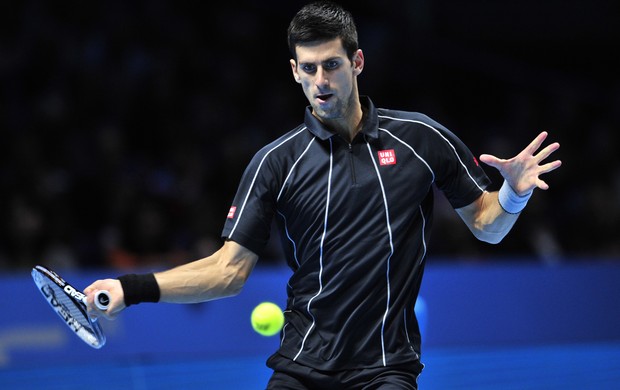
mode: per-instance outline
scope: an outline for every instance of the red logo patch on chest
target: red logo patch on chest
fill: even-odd
[[[388,165],[395,165],[396,163],[396,156],[393,148],[388,150],[384,150],[378,151],[379,162],[381,166]]]

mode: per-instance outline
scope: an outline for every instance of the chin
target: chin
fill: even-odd
[[[337,119],[342,117],[342,112],[331,109],[332,110],[326,110],[319,107],[314,107],[314,115],[323,120],[330,120]]]

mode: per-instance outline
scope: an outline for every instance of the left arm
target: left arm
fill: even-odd
[[[490,192],[485,191],[482,195],[469,205],[455,210],[477,239],[490,243],[495,244],[499,243],[506,235],[510,230],[518,218],[519,214],[513,214],[505,212],[499,204],[498,199],[498,191]]]
[[[536,154],[535,154],[549,134],[542,132],[518,155],[510,159],[502,159],[486,154],[479,156],[481,161],[499,170],[504,180],[503,188],[499,191],[491,192],[484,192],[480,197],[470,204],[456,210],[477,239],[491,243],[499,243],[510,230],[516,221],[522,208],[536,187],[546,191],[549,187],[546,182],[540,179],[539,175],[555,170],[561,166],[561,161],[557,160],[549,163],[542,164],[540,163],[559,148],[559,143],[552,143]]]

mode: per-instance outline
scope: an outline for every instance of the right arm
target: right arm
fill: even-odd
[[[155,278],[160,289],[160,302],[179,303],[196,303],[236,295],[240,292],[259,258],[257,254],[233,241],[227,241],[220,249],[210,256],[155,274]],[[112,320],[125,308],[123,287],[118,279],[97,280],[83,291],[88,295],[89,313],[93,316],[102,316]],[[98,310],[92,304],[95,293],[100,290],[108,290],[111,296],[111,301],[108,309],[104,312]]]
[[[233,241],[226,241],[222,248],[210,256],[202,259],[179,266],[170,270],[154,274],[161,291],[161,302],[178,303],[196,303],[235,295],[239,293],[247,280],[257,261],[258,257],[255,253]]]

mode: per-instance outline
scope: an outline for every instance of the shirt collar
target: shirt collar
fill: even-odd
[[[363,119],[364,123],[360,132],[371,138],[378,139],[378,116],[376,108],[368,96],[360,96],[360,100],[363,110],[365,111],[365,115]],[[337,134],[328,128],[317,118],[313,115],[311,106],[306,106],[304,123],[310,132],[322,140],[325,140]]]

